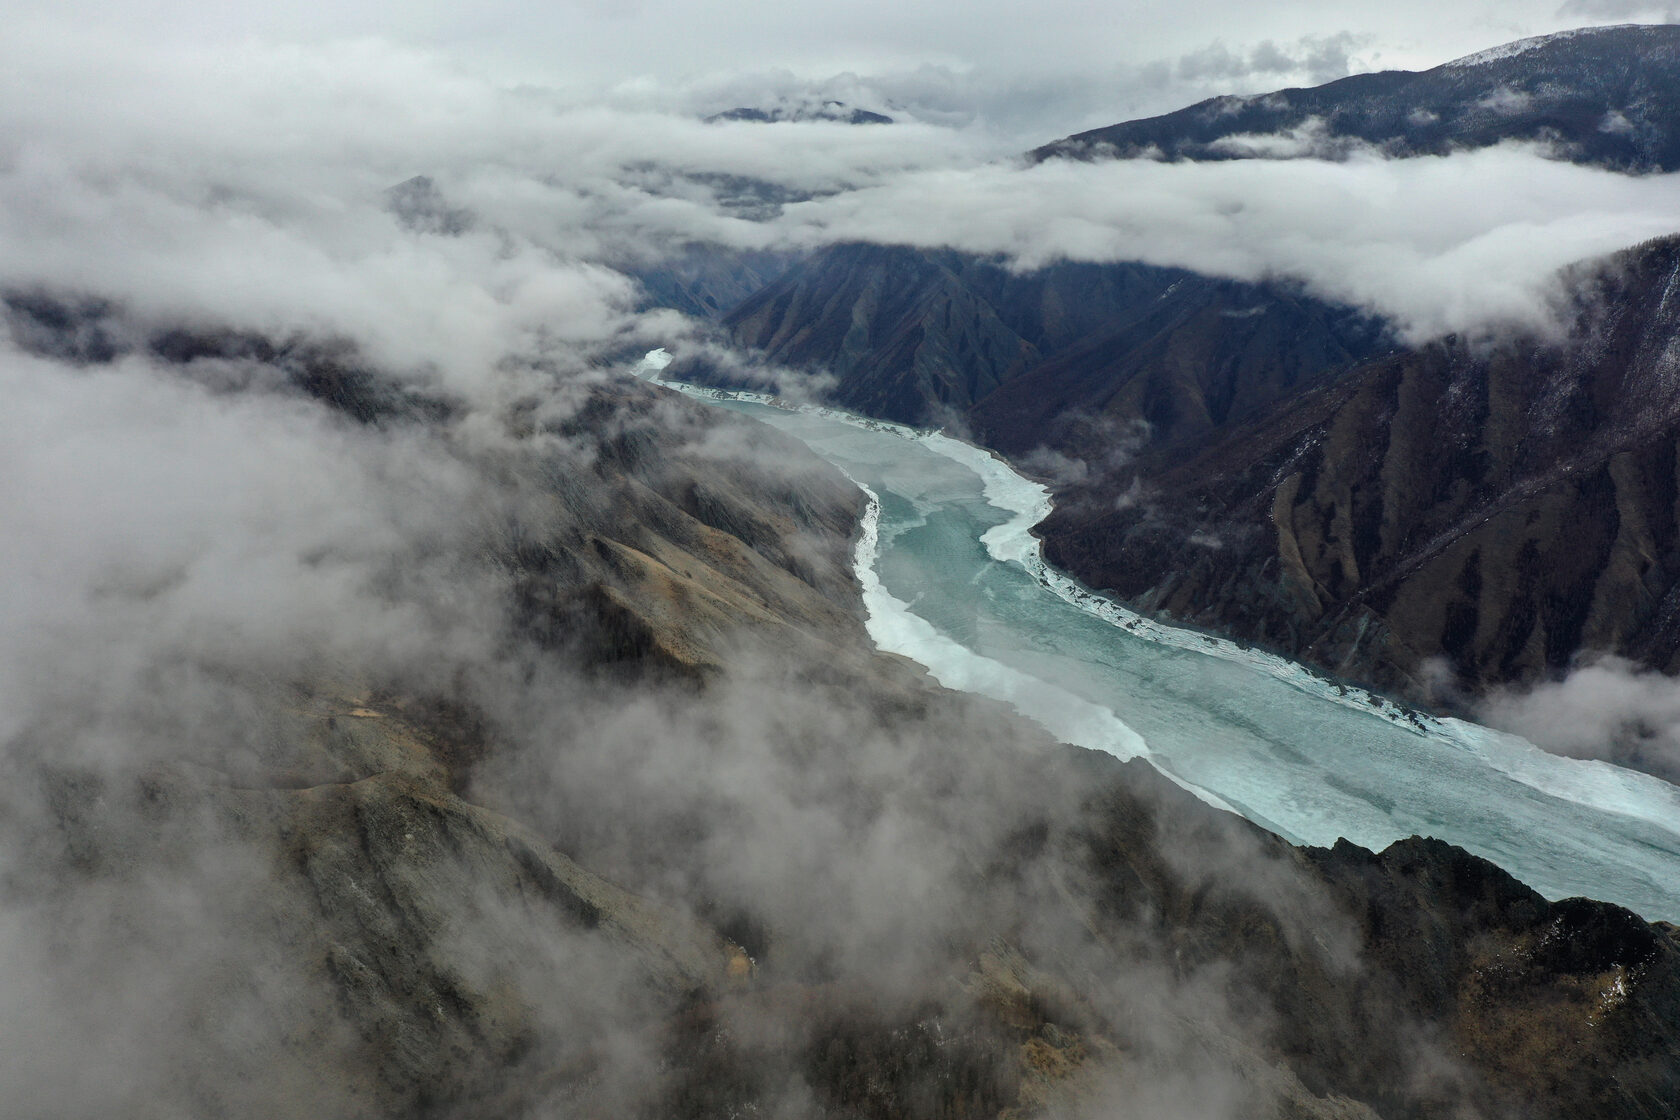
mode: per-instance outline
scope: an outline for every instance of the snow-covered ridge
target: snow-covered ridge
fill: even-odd
[[[1443,64],[1443,68],[1468,68],[1512,58],[1551,44],[1613,31],[1622,31],[1634,28],[1640,25],[1625,24],[1621,25],[1580,28],[1522,39],[1468,55]]]

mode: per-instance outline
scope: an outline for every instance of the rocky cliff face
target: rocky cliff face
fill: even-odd
[[[1037,362],[1038,346],[1003,320],[995,306],[966,282],[961,274],[968,262],[908,250],[849,244],[824,251],[744,301],[725,316],[724,323],[734,336],[780,366],[817,368],[839,380],[835,398],[868,414],[917,424],[940,412],[960,411]]]
[[[1676,273],[1680,250],[1671,240],[1647,246],[1579,279],[1579,314],[1567,339],[1516,341],[1485,349],[1450,341],[1368,363],[1195,447],[1154,449],[1103,482],[1079,490],[1043,527],[1049,552],[1086,578],[1154,609],[1275,645],[1336,671],[1426,696],[1425,662],[1443,655],[1461,687],[1537,678],[1564,668],[1581,650],[1617,653],[1672,672],[1676,669],[1674,527]]]

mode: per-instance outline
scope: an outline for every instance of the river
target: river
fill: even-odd
[[[1341,836],[1373,850],[1413,834],[1437,837],[1492,860],[1547,897],[1587,896],[1621,904],[1648,918],[1680,921],[1680,787],[1603,762],[1555,757],[1520,738],[1463,721],[1422,716],[1273,656],[1137,617],[1045,566],[1029,529],[1050,509],[1046,492],[986,452],[956,440],[825,410],[779,408],[754,397],[677,386],[692,395],[752,416],[799,439],[866,489],[872,497],[856,559],[872,636],[882,648],[918,660],[944,685],[1003,700],[1065,742],[1147,762],[1200,797],[1298,843],[1330,845]]]

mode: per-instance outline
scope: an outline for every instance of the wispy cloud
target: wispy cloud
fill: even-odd
[[[1606,657],[1572,670],[1560,680],[1539,684],[1530,689],[1509,688],[1497,691],[1480,704],[1478,715],[1489,724],[1515,732],[1544,749],[1572,757],[1601,759],[1652,772],[1673,781],[1680,781],[1680,681],[1619,657]]]

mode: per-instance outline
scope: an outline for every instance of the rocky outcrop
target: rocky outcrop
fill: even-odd
[[[1413,838],[1374,856],[1342,841],[1335,849],[1307,854],[1357,920],[1372,966],[1397,979],[1410,1006],[1429,1009],[1443,1027],[1443,1039],[1521,1114],[1539,1114],[1568,1097],[1582,1113],[1605,1110],[1629,1116],[1665,1116],[1680,1085],[1680,1051],[1662,1026],[1680,1012],[1674,998],[1678,963],[1672,929],[1649,926],[1622,909],[1577,898],[1549,904],[1488,863],[1442,843]],[[1568,1073],[1553,1064],[1559,1054],[1570,1054]]]
[[[1314,1095],[1358,1100],[1381,1116],[1438,1115],[1462,1107],[1477,1115],[1605,1112],[1633,1116],[1668,1116],[1680,1069],[1680,1049],[1660,1024],[1674,1015],[1680,958],[1671,930],[1651,926],[1618,907],[1577,899],[1550,904],[1493,865],[1438,841],[1411,838],[1375,855],[1342,841],[1332,849],[1295,849],[1242,823],[1190,810],[1189,797],[1150,774],[1132,776],[1133,803],[1111,789],[1090,804],[1095,814],[1087,851],[1103,872],[1099,903],[1107,915],[1147,915],[1173,950],[1175,967],[1189,971],[1218,960],[1242,960],[1230,990],[1236,998],[1274,1009],[1273,1051]],[[1415,1074],[1432,1060],[1439,1063],[1425,1084]],[[1242,867],[1247,883],[1213,869]]]
[[[342,1084],[366,1085],[368,1115],[435,1114],[521,1096],[509,1086],[536,1046],[566,1048],[564,1060],[551,1049],[543,1057],[557,1068],[530,1071],[537,1078],[564,1075],[564,1064],[599,1061],[586,1034],[557,1035],[526,985],[565,991],[566,983],[529,974],[535,965],[517,956],[522,939],[533,945],[569,945],[579,961],[595,958],[628,1000],[648,993],[656,1001],[724,984],[741,950],[677,910],[648,903],[587,872],[530,829],[452,793],[451,770],[398,708],[321,702],[305,738],[329,741],[348,771],[340,780],[303,787],[210,788],[205,794],[252,849],[274,853],[274,912],[250,918],[257,937],[283,932],[293,953],[315,970],[320,987],[336,993],[337,1011],[316,1029],[348,1028],[344,1047],[322,1054]]]

